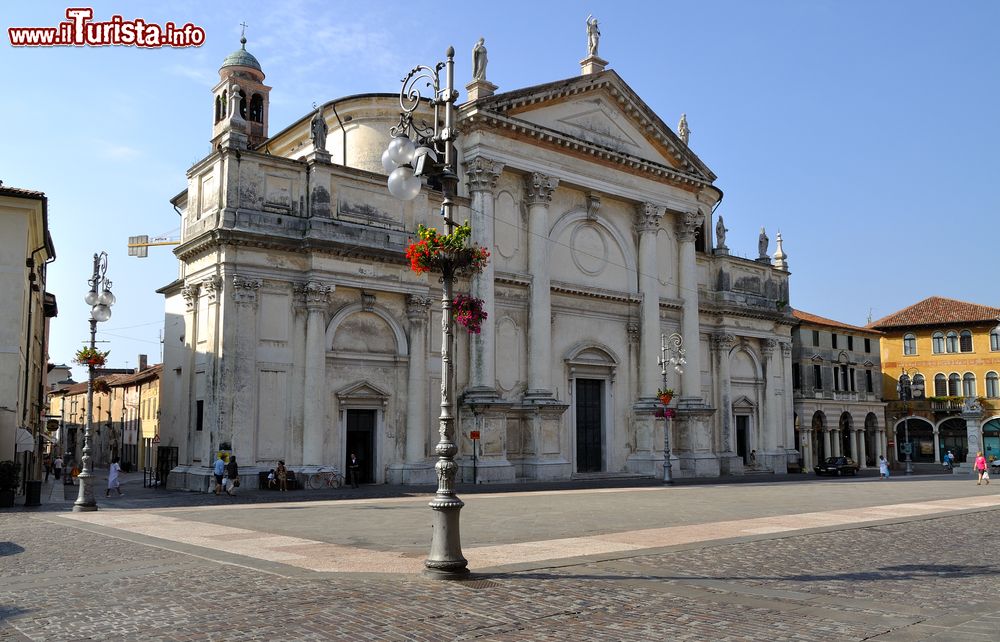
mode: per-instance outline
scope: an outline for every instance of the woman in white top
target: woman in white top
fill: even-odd
[[[884,456],[879,456],[879,463],[880,479],[889,479],[890,475],[888,463]]]
[[[120,484],[119,477],[121,470],[119,463],[119,459],[117,456],[112,459],[112,462],[109,468],[108,481],[108,487],[106,491],[106,496],[110,496],[110,491],[113,489],[117,490],[119,496],[123,494],[120,488]]]

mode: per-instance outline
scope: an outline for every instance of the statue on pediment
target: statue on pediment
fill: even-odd
[[[480,37],[473,49],[473,81],[486,80],[486,69],[488,61],[487,54],[487,50],[484,44],[484,38]]]
[[[679,138],[687,145],[689,140],[690,130],[687,123],[686,114],[682,113],[680,120],[678,124],[677,131]]]
[[[322,112],[322,104],[317,109],[317,110],[310,124],[310,137],[316,151],[326,151],[326,140],[328,131],[328,127]]]
[[[764,227],[762,227],[760,232],[758,244],[759,250],[759,258],[769,258],[767,250],[768,250],[769,240]]]
[[[716,232],[716,238],[717,242],[716,247],[720,249],[728,249],[725,243],[726,233],[728,230],[724,224],[723,218],[720,214],[718,218],[715,230]]]
[[[588,48],[588,52],[589,56],[598,56],[598,50],[600,35],[597,19],[591,15],[588,15],[587,22]]]

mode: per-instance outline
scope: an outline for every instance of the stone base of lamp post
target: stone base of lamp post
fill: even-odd
[[[78,476],[80,490],[77,498],[73,505],[73,512],[86,512],[97,511],[98,509],[94,493],[94,475],[90,472],[81,472]]]

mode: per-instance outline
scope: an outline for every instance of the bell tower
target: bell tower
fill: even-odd
[[[243,130],[247,135],[249,148],[254,148],[267,138],[268,108],[270,87],[263,84],[265,76],[258,61],[253,55],[246,51],[245,24],[243,24],[244,32],[240,39],[241,47],[225,58],[219,70],[220,80],[213,89],[213,126],[212,143],[214,148],[219,141],[221,135],[243,120]]]

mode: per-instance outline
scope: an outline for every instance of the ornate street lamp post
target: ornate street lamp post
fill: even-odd
[[[382,158],[383,165],[389,173],[388,188],[392,195],[402,200],[412,200],[420,193],[423,175],[440,185],[443,198],[441,212],[447,236],[455,231],[454,211],[458,180],[454,142],[457,137],[454,124],[457,93],[454,88],[454,48],[448,47],[445,62],[438,62],[434,67],[416,66],[403,80],[400,95],[400,122],[389,131],[394,136]],[[443,579],[457,579],[468,573],[467,564],[461,549],[459,519],[463,502],[457,497],[454,487],[458,467],[453,458],[458,450],[455,440],[455,405],[454,324],[452,316],[453,289],[456,270],[463,268],[458,259],[445,256],[437,263],[442,275],[442,380],[439,425],[440,440],[435,449],[438,459],[435,466],[438,482],[437,492],[429,505],[433,511],[433,528],[431,550],[424,564],[429,575]],[[434,108],[433,126],[414,121],[414,114],[423,99],[418,85],[422,82],[434,91],[430,103]]]
[[[106,278],[107,258],[106,252],[94,254],[92,278],[88,282],[91,288],[85,297],[85,302],[92,307],[89,321],[90,327],[90,338],[89,347],[91,351],[96,351],[96,327],[98,322],[107,322],[111,317],[111,307],[117,301],[111,290],[111,281]],[[94,494],[91,467],[91,434],[93,418],[93,391],[95,364],[91,361],[88,365],[87,410],[82,455],[82,469],[78,476],[80,488],[77,500],[74,503],[73,512],[94,511],[98,509]]]
[[[912,475],[913,471],[912,466],[912,445],[909,438],[908,427],[908,422],[909,412],[908,403],[913,397],[913,389],[914,385],[910,377],[904,367],[897,384],[897,388],[898,398],[903,402],[904,414],[904,435],[905,475]]]
[[[667,364],[671,365],[678,375],[683,374],[683,366],[687,363],[684,357],[685,351],[681,346],[683,342],[682,336],[677,332],[670,335],[661,334],[661,355],[658,362],[661,367],[661,373],[664,389],[667,389]],[[663,403],[664,425],[664,458],[663,483],[672,485],[672,467],[670,459],[670,416],[671,412],[666,403]]]

